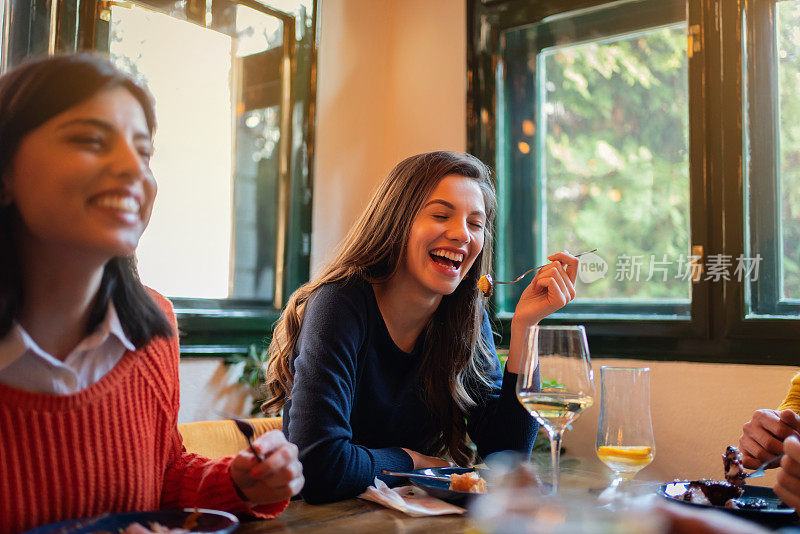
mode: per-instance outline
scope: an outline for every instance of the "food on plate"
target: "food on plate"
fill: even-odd
[[[730,500],[739,498],[743,493],[742,489],[727,482],[704,479],[700,480],[691,481],[687,484],[686,491],[683,495],[676,496],[677,499],[698,504],[721,506],[725,506]]]
[[[490,274],[485,274],[478,279],[477,285],[478,289],[482,292],[485,297],[490,297],[493,291],[493,280]]]
[[[449,476],[450,480],[449,490],[462,491],[472,493],[486,493],[486,482],[481,478],[479,474],[474,471],[462,474],[452,474]]]
[[[148,528],[138,523],[132,523],[125,528],[124,530],[120,529],[118,534],[188,534],[191,532],[184,528],[175,528],[171,529],[158,523],[150,523]],[[106,532],[101,532],[97,534],[113,534]]]
[[[181,528],[169,528],[157,522],[150,522],[148,528],[139,523],[130,523],[124,530],[120,529],[118,534],[190,534],[191,530],[198,526],[198,522],[197,518],[200,516],[200,512],[195,509],[185,520]],[[113,534],[101,532],[100,534]]]
[[[732,499],[726,502],[725,505],[726,508],[742,509],[755,510],[761,510],[766,508],[769,506],[766,500],[761,498],[756,498],[749,501],[743,501],[739,499]]]
[[[742,464],[743,456],[736,446],[728,446],[724,455],[723,456],[724,472],[726,481],[735,486],[740,487],[744,485],[747,475],[745,472]]]
[[[133,523],[126,528],[121,534],[185,534],[190,532],[189,530],[182,528],[171,529],[158,523],[151,523],[148,528],[138,523]]]
[[[185,520],[182,528],[189,530],[192,530],[198,526],[198,518],[202,515],[196,507],[195,511],[190,514]]]
[[[744,500],[740,499],[744,492],[741,486],[744,486],[747,475],[742,467],[742,453],[734,446],[728,446],[723,457],[723,462],[725,477],[725,481],[710,480],[706,479],[687,482],[685,493],[673,496],[676,499],[691,503],[726,507],[736,509],[759,510],[769,507],[767,501],[761,498]]]
[[[744,489],[724,481],[705,480],[688,481],[685,493],[673,497],[676,499],[697,504],[720,506],[727,508],[750,510],[761,510],[769,507],[768,502],[762,498],[741,499]]]

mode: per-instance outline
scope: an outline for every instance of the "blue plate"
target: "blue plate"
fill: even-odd
[[[463,504],[469,499],[479,494],[461,491],[449,490],[449,482],[414,478],[408,480],[418,487],[422,488],[428,494],[432,496],[454,504]],[[480,474],[481,469],[457,467],[444,467],[440,468],[431,468],[414,470],[410,472],[427,475],[446,477],[452,474],[462,474],[475,471]]]
[[[133,523],[139,523],[146,527],[151,523],[156,522],[166,527],[173,528],[182,528],[187,518],[195,512],[200,512],[196,517],[197,525],[190,532],[222,534],[228,534],[234,531],[239,525],[238,519],[230,513],[214,510],[188,508],[181,510],[170,510],[135,512],[111,514],[94,518],[73,519],[36,528],[24,534],[86,534],[104,531],[114,533],[126,528]]]
[[[736,509],[719,506],[699,504],[683,501],[675,498],[684,493],[689,482],[685,481],[677,481],[660,486],[658,492],[663,497],[686,505],[704,508],[713,508],[727,512],[737,516],[769,526],[774,527],[782,526],[794,523],[798,518],[793,509],[784,504],[775,494],[771,488],[759,486],[745,485],[743,495],[738,499],[746,503],[760,498],[766,501],[767,507],[759,510],[751,509]]]

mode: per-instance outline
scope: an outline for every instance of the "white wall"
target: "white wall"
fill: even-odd
[[[403,156],[439,148],[463,150],[466,146],[465,5],[464,0],[325,0],[322,4],[319,65],[312,260],[317,269],[365,205],[372,189]],[[656,439],[656,460],[640,476],[667,480],[677,477],[720,477],[723,447],[737,442],[742,425],[756,408],[775,407],[782,399],[796,370],[790,367],[597,360],[596,376],[602,364],[649,365],[652,371],[652,409]],[[216,361],[184,362],[181,367],[182,395],[181,421],[218,418],[218,413],[245,409],[247,402],[231,384],[236,378]],[[600,399],[565,436],[567,451],[595,460],[593,451]]]
[[[312,269],[343,236],[368,199],[376,177],[385,174],[390,168],[384,155],[390,134],[387,116],[389,81],[389,10],[390,0],[365,0],[329,1],[321,2],[320,45],[318,59],[317,113],[312,228]]]
[[[251,397],[247,388],[236,381],[241,372],[241,366],[227,366],[222,358],[182,359],[179,370],[181,392],[178,423],[223,419],[235,416],[249,416]]]
[[[313,225],[311,259],[313,271],[317,271],[365,206],[374,188],[402,158],[422,152],[440,149],[464,150],[466,146],[466,16],[464,0],[325,0],[321,5],[320,46],[318,61],[318,82]]]
[[[797,368],[780,366],[733,365],[598,359],[593,362],[597,397],[594,406],[590,407],[573,426],[573,430],[565,433],[564,444],[569,454],[591,458],[592,462],[600,463],[593,454],[599,414],[600,396],[600,365],[651,367],[651,412],[656,445],[655,461],[640,473],[641,478],[665,480],[693,478],[719,478],[723,475],[722,454],[727,445],[737,445],[742,426],[757,408],[776,408],[784,398]],[[774,472],[754,484],[771,485],[774,481]]]

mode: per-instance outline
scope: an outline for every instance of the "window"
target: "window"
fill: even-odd
[[[578,297],[551,320],[586,324],[594,350],[606,355],[657,358],[674,356],[701,361],[793,361],[781,339],[797,339],[800,314],[800,177],[800,130],[796,126],[800,46],[800,0],[734,2],[682,0],[642,0],[521,3],[503,0],[469,0],[469,76],[468,149],[495,167],[499,198],[495,268],[498,279],[512,279],[561,248],[576,252],[599,249],[580,265]],[[504,329],[523,286],[501,286],[492,303]]]
[[[777,3],[777,64],[779,87],[779,153],[777,157],[779,164],[779,192],[781,217],[779,222],[781,252],[778,263],[781,275],[777,299],[796,306],[800,303],[800,223],[800,149],[800,130],[794,123],[795,118],[800,116],[800,94],[797,90],[800,79],[800,1],[783,1]]]
[[[747,233],[746,248],[748,255],[758,260],[759,277],[746,287],[746,312],[748,317],[797,316],[800,311],[800,166],[800,129],[794,124],[800,114],[800,95],[797,90],[800,72],[800,2],[792,0],[773,2],[758,1],[750,4],[751,21],[748,27],[751,33],[746,50],[749,54],[746,68],[745,99],[745,148],[747,185],[746,194],[747,210],[746,215]],[[774,20],[774,24],[763,24],[765,17]]]
[[[6,56],[7,49],[6,40],[8,33],[6,20],[10,20],[6,12],[10,10],[10,3],[4,1],[0,6],[0,73],[5,72],[7,63]]]
[[[689,223],[688,98],[685,26],[680,8],[645,11],[637,27],[619,23],[619,11],[612,9],[552,18],[530,26],[509,29],[501,33],[503,72],[498,89],[505,122],[498,133],[497,167],[504,170],[499,184],[501,197],[501,225],[506,231],[497,266],[500,279],[512,279],[529,265],[543,264],[553,251],[565,249],[575,252],[597,248],[580,279],[585,282],[571,312],[588,315],[632,313],[688,317],[691,294],[691,270],[684,268],[689,262]],[[502,286],[498,298],[502,312],[511,312],[524,286]],[[514,213],[531,213],[533,223],[516,227]]]
[[[136,251],[142,282],[171,298],[175,306],[182,335],[182,352],[193,354],[223,354],[246,351],[250,344],[263,343],[288,294],[308,279],[311,184],[309,158],[314,90],[312,85],[316,43],[316,0],[276,0],[264,3],[254,0],[150,0],[99,2],[60,2],[55,18],[15,1],[13,8],[30,28],[47,26],[48,32],[21,31],[15,25],[14,34],[31,38],[12,40],[12,63],[48,50],[97,50],[107,54],[117,66],[146,84],[156,100],[157,126],[152,167],[160,188],[149,228]]]
[[[276,286],[277,202],[281,159],[288,159],[286,143],[281,143],[281,106],[280,65],[283,58],[283,20],[241,5],[235,6],[234,31],[223,32],[136,4],[112,5],[109,14],[109,53],[116,65],[143,80],[157,101],[159,125],[155,142],[156,150],[151,165],[159,181],[158,205],[137,252],[142,282],[171,297],[221,299],[232,297],[274,303]],[[252,78],[257,63],[276,86],[269,95],[258,85],[245,86],[245,80]],[[196,50],[202,61],[186,61],[184,49]]]

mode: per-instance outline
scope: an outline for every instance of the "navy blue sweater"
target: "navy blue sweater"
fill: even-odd
[[[401,446],[428,455],[431,441],[440,432],[425,402],[416,377],[421,361],[422,338],[411,353],[402,352],[392,340],[378,307],[371,285],[360,279],[324,285],[312,295],[307,304],[300,335],[291,362],[294,380],[291,396],[284,409],[283,429],[288,439],[297,445],[306,480],[302,495],[310,503],[328,502],[357,496],[379,476],[391,485],[399,480],[381,475],[381,469],[405,471],[413,469],[413,461]],[[503,375],[495,355],[494,369],[487,370],[494,389],[485,391],[467,417],[469,435],[481,456],[500,450],[516,450],[530,453],[537,428],[536,423],[516,399],[516,375],[508,372]],[[494,346],[488,316],[484,313],[482,333],[494,353]]]

